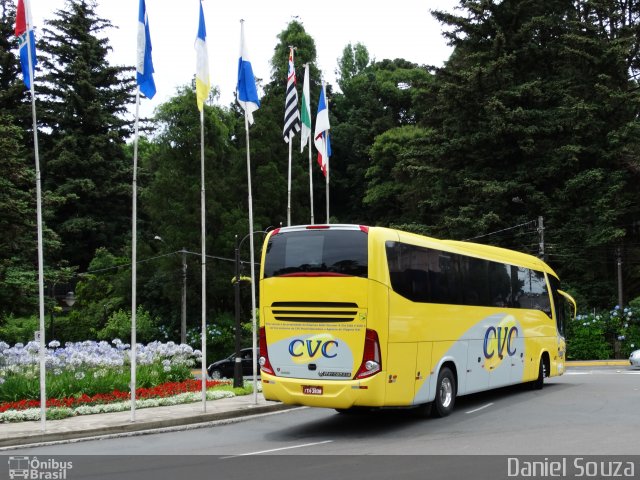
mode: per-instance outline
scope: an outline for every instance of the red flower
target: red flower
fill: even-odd
[[[130,399],[130,392],[126,392],[115,390],[108,393],[102,393],[91,396],[84,394],[78,397],[52,398],[47,400],[46,405],[48,408],[55,407],[61,407],[72,408],[83,405],[92,405],[113,403],[123,401]],[[201,380],[195,379],[190,379],[182,382],[170,382],[152,387],[148,388],[141,388],[136,390],[136,399],[164,398],[188,392],[196,392],[201,390]],[[8,402],[0,403],[0,413],[10,410],[23,410],[31,408],[38,408],[40,404],[39,400],[24,399],[16,402]],[[206,388],[210,388],[227,383],[223,381],[214,380],[206,382]]]

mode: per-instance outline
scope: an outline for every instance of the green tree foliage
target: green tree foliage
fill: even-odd
[[[271,81],[265,85],[260,109],[255,113],[256,122],[250,130],[251,159],[255,223],[258,230],[271,226],[278,226],[287,222],[287,204],[288,144],[283,141],[285,94],[288,68],[289,46],[296,47],[294,61],[298,83],[298,95],[301,102],[304,65],[308,63],[310,70],[310,90],[312,118],[314,118],[320,90],[320,74],[315,64],[316,58],[316,49],[314,40],[308,35],[300,22],[292,21],[278,36],[279,41],[274,50],[274,54],[271,60]],[[292,224],[309,223],[310,216],[308,151],[300,152],[300,138],[297,134],[292,141]],[[238,148],[242,155],[246,154],[244,121],[238,121],[235,133]],[[314,178],[313,182],[318,196],[323,192],[323,178],[314,161],[313,172]],[[246,172],[242,180],[242,187],[246,189]]]
[[[342,56],[338,60],[338,68],[336,71],[337,77],[337,82],[340,88],[343,89],[346,83],[354,76],[362,71],[366,67],[370,64],[370,59],[368,50],[364,44],[359,42],[355,44],[355,46],[350,43],[344,47]]]
[[[423,114],[417,102],[431,82],[431,76],[426,69],[403,59],[375,61],[348,79],[342,79],[342,93],[334,95],[330,110],[335,120],[332,124],[331,134],[333,154],[331,165],[331,183],[333,212],[341,221],[377,223],[387,221],[391,216],[377,217],[378,213],[385,211],[388,195],[382,195],[379,186],[389,181],[390,159],[385,160],[386,165],[372,166],[371,149],[378,136],[398,127],[416,124]],[[375,192],[367,193],[368,180],[377,187]]]
[[[426,114],[421,124],[434,128],[431,145],[425,150],[433,168],[442,172],[405,186],[406,191],[414,191],[426,207],[419,223],[432,225],[434,234],[456,238],[466,238],[507,227],[543,214],[548,231],[545,239],[554,248],[548,258],[564,277],[597,305],[608,302],[614,289],[612,249],[629,234],[627,227],[638,214],[638,173],[633,160],[639,144],[631,133],[637,130],[638,95],[635,82],[629,78],[629,70],[637,59],[637,37],[616,2],[559,1],[478,1],[464,2],[462,15],[439,13],[434,14],[448,29],[447,38],[456,49],[447,64],[437,72],[433,90],[424,100]],[[529,244],[502,238],[487,239],[508,246],[527,250],[535,237],[529,236]]]
[[[0,248],[0,320],[8,313],[20,314],[33,307],[36,299],[37,286],[34,267],[34,258],[30,258],[36,247],[35,228],[35,203],[30,189],[33,178],[32,172],[24,164],[25,151],[21,145],[23,133],[19,127],[12,125],[12,118],[0,111],[0,169],[3,173],[0,179]]]
[[[155,315],[159,314],[168,320],[173,330],[179,326],[181,298],[182,258],[177,251],[183,248],[191,252],[201,252],[201,161],[200,116],[196,104],[195,90],[192,85],[178,89],[177,95],[158,108],[155,118],[158,126],[156,139],[141,144],[141,178],[145,179],[141,185],[140,206],[145,220],[140,230],[140,257],[170,254],[141,266],[139,272],[142,285],[138,293]],[[234,235],[248,230],[241,185],[244,162],[239,159],[231,138],[231,132],[235,127],[236,117],[221,108],[206,106],[204,114],[205,176],[207,253],[228,258],[233,256]],[[213,309],[232,309],[233,297],[229,284],[233,275],[231,262],[210,259],[207,263],[208,290],[216,300],[208,304]],[[187,254],[189,292],[189,318],[200,317],[200,257],[196,254]],[[163,240],[153,240],[157,236]]]
[[[16,8],[13,0],[0,0],[0,114],[10,115],[10,123],[19,125],[25,129],[32,127],[31,111],[26,88],[22,80],[22,75],[19,60],[16,54],[17,50],[17,40],[14,33]]]
[[[108,245],[122,247],[130,228],[130,159],[125,157],[123,147],[128,131],[128,124],[123,118],[127,105],[132,102],[133,80],[131,68],[110,66],[107,59],[110,48],[106,33],[112,26],[107,20],[96,17],[94,0],[67,0],[65,8],[56,12],[55,17],[47,22],[38,46],[45,75],[42,90],[45,95],[42,122],[51,132],[44,140],[44,183],[53,206],[49,224],[54,225],[63,242],[62,258],[85,270],[97,248]]]
[[[130,259],[114,255],[104,248],[100,248],[91,262],[87,273],[83,274],[76,285],[75,292],[77,299],[69,315],[68,329],[64,325],[58,328],[60,340],[77,341],[95,337],[99,332],[106,327],[107,321],[117,312],[123,309],[130,308],[131,296],[131,272],[129,267]]]

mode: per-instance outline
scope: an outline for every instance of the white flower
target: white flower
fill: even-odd
[[[51,348],[56,348],[60,347],[60,342],[57,340],[53,340],[49,342],[48,347]]]
[[[83,372],[76,372],[75,377],[77,380],[81,380],[84,379],[85,375],[85,373]]]

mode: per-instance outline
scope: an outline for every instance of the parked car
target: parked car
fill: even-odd
[[[208,366],[207,370],[209,377],[213,379],[228,378],[234,378],[234,372],[236,355],[235,353],[226,358],[213,362]],[[253,376],[252,358],[253,358],[252,348],[245,348],[240,351],[240,355],[242,367],[242,372],[243,376]],[[256,361],[256,367],[259,376],[260,369]]]
[[[631,352],[629,360],[632,367],[640,367],[640,350],[636,350],[632,352]]]

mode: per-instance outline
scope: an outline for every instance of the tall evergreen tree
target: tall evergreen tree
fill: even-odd
[[[6,313],[26,313],[37,301],[37,286],[35,272],[36,250],[35,203],[31,188],[34,173],[24,165],[25,149],[21,146],[23,133],[19,127],[12,125],[13,119],[0,111],[0,169],[3,173],[0,179],[0,252],[0,322]]]
[[[544,215],[547,231],[544,239],[553,247],[548,258],[562,275],[596,305],[608,304],[614,298],[615,286],[612,251],[628,234],[628,227],[638,215],[637,193],[639,178],[633,159],[639,151],[637,138],[639,101],[636,83],[628,77],[638,57],[638,32],[620,1],[484,1],[462,1],[463,15],[436,13],[436,17],[449,28],[447,35],[455,50],[445,67],[437,72],[435,87],[424,123],[436,131],[431,149],[440,153],[431,157],[431,166],[443,172],[440,176],[419,178],[419,195],[428,207],[421,222],[433,225],[437,234],[464,239]],[[538,239],[533,233],[527,241],[493,237],[486,240],[527,250]]]
[[[44,84],[42,90],[45,95],[42,123],[50,133],[44,140],[43,171],[44,187],[51,201],[55,200],[50,222],[60,235],[64,245],[61,257],[84,270],[98,247],[107,246],[111,248],[124,246],[130,227],[130,159],[125,156],[123,147],[129,131],[128,124],[124,118],[127,106],[132,102],[134,85],[132,68],[109,65],[107,58],[110,48],[107,33],[112,26],[109,21],[98,17],[95,12],[96,4],[95,0],[67,0],[64,9],[56,11],[54,19],[48,21],[39,45]]]
[[[27,91],[22,79],[20,64],[16,54],[17,48],[17,40],[14,33],[16,8],[13,0],[0,0],[0,113],[7,114],[12,117],[12,123],[18,124],[24,128],[32,128],[31,111]]]

